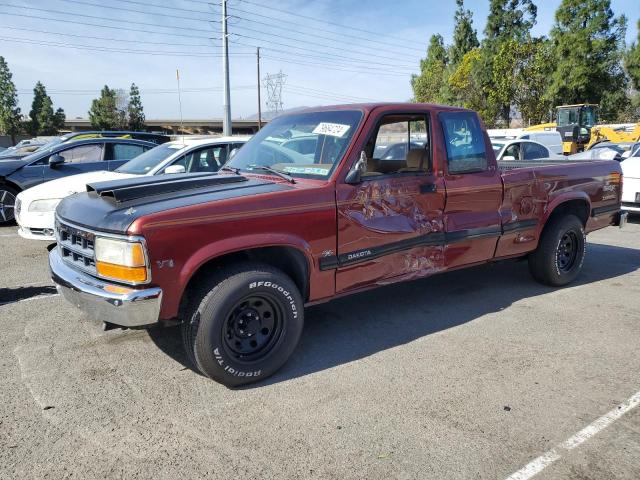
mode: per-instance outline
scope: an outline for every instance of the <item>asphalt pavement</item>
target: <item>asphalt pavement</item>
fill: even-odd
[[[628,402],[640,393],[640,221],[622,230],[612,227],[590,235],[584,271],[575,284],[560,290],[541,286],[529,276],[526,262],[503,262],[386,287],[307,309],[304,338],[291,359],[275,377],[247,388],[232,391],[191,371],[183,353],[178,328],[104,331],[54,292],[46,269],[46,244],[21,240],[13,227],[0,228],[0,479],[63,478],[189,479],[193,478],[470,479],[528,479],[535,468],[540,468],[534,479],[640,479],[640,408]]]

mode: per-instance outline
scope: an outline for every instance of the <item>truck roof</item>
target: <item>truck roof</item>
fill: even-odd
[[[368,113],[379,108],[391,109],[396,108],[400,110],[429,109],[443,111],[470,111],[461,107],[455,107],[436,104],[424,103],[400,102],[375,102],[373,103],[362,103],[340,104],[314,107],[288,113],[283,115],[294,115],[300,113],[304,113],[316,111],[349,110],[359,110]]]

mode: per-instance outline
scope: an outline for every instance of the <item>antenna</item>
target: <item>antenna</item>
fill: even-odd
[[[266,104],[268,109],[276,116],[283,111],[282,92],[282,88],[285,83],[287,75],[283,74],[281,70],[278,74],[267,74],[263,80],[263,84],[267,91],[267,96],[268,98]]]

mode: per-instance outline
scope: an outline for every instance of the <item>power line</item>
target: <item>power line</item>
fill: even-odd
[[[61,22],[67,24],[73,24],[103,28],[128,31],[158,35],[173,36],[188,38],[194,38],[212,40],[217,40],[215,38],[199,35],[191,35],[175,33],[136,29],[122,26],[114,26],[83,22],[64,19],[51,18],[47,17],[16,13],[0,12],[0,15],[8,15],[34,19],[45,20],[48,22]]]
[[[330,64],[323,63],[307,62],[302,62],[270,56],[261,56],[264,58],[291,64],[305,66],[317,66],[322,67],[327,70],[332,70],[355,73],[370,75],[402,76],[406,78],[406,74],[400,73],[395,73],[382,71],[360,70],[349,69],[341,68],[336,67]]]
[[[0,37],[0,41],[4,41],[16,43],[22,43],[56,47],[105,52],[114,53],[126,53],[152,55],[177,56],[185,56],[203,58],[221,57],[221,54],[207,53],[179,52],[172,52],[149,50],[139,50],[120,48],[94,46],[90,46],[57,42],[51,42],[11,37]],[[238,53],[233,55],[253,55],[249,53]]]
[[[52,95],[66,95],[89,96],[99,95],[101,90],[65,90],[47,89],[47,94]],[[205,88],[193,88],[181,89],[181,93],[217,93],[222,91],[222,87],[207,87]],[[170,94],[176,94],[177,89],[149,89],[145,90],[141,90],[141,95]],[[232,90],[252,90],[256,88],[254,85],[240,86],[232,88]],[[18,95],[33,95],[33,90],[17,90]]]
[[[291,16],[308,19],[309,20],[351,30],[355,30],[380,37],[380,32],[376,32],[358,28],[348,25],[341,24],[324,20],[318,20],[317,18],[305,15],[293,13],[288,10],[275,8],[270,5],[269,6],[248,0],[241,0],[242,2],[263,8],[284,13]],[[404,38],[387,35],[388,38],[392,38],[405,43],[414,44],[416,43],[412,40],[408,40]]]
[[[317,59],[319,54],[325,60],[331,61],[335,58],[351,63],[356,62],[368,66],[375,65],[385,67],[414,71],[415,69],[408,65],[401,65],[384,63],[363,59],[348,57],[341,55],[321,52],[303,47],[300,47],[286,43],[279,42],[246,35],[238,33],[231,34],[238,37],[257,41],[264,45],[262,42],[267,42],[267,44],[276,45],[299,50],[315,53],[317,55],[305,55],[294,52],[279,50],[279,52],[289,54],[294,53],[298,56],[305,56]],[[243,44],[239,42],[233,42],[237,44],[248,46],[248,44]],[[276,51],[277,49],[269,47],[264,47]]]
[[[423,49],[419,49],[415,47],[410,47],[386,41],[368,39],[368,38],[351,34],[352,33],[338,32],[328,29],[324,29],[314,26],[312,30],[337,35],[344,37],[390,46],[396,46],[404,50],[414,50],[423,53]],[[240,9],[238,7],[232,6],[233,9],[242,13],[253,15],[259,17],[277,21],[280,24],[287,24],[296,26],[300,26],[299,22],[288,21],[283,19],[254,12]],[[254,21],[249,19],[245,19],[249,21]],[[379,34],[375,35],[380,38]],[[352,31],[350,27],[348,31]],[[124,0],[116,0],[119,1],[126,1]]]
[[[121,7],[118,7],[118,11],[124,11],[136,13],[140,13],[148,15],[152,15],[164,17],[170,17],[174,19],[181,19],[199,22],[211,23],[212,21],[199,18],[188,17],[180,16],[175,15],[166,13],[157,13],[143,10],[139,10]],[[59,1],[102,8],[108,9],[112,9],[110,5],[92,3],[80,0],[57,0]],[[126,2],[129,3],[141,3],[139,2]],[[219,22],[213,21],[214,23],[221,23]],[[206,12],[198,12],[201,13],[208,13]]]
[[[205,14],[209,14],[212,12],[207,11],[188,9],[171,6],[164,5],[153,3],[149,3],[137,1],[129,0],[111,0],[116,1],[122,3],[131,4],[135,4],[148,7],[154,7],[168,9],[172,11],[181,11],[194,13]],[[213,5],[208,2],[202,2],[203,4],[208,5]],[[196,3],[201,3],[200,1]],[[60,1],[66,1],[62,0]]]
[[[0,4],[0,6],[43,12],[77,17],[104,20],[102,21],[121,22],[131,24],[147,26],[151,26],[159,28],[177,28],[174,26],[170,26],[152,23],[134,21],[109,18],[101,16],[97,16],[77,13],[71,13],[55,10],[37,8],[6,4]],[[209,33],[212,31],[208,29],[198,29],[190,27],[189,30]],[[211,22],[220,23],[214,20]]]
[[[306,36],[319,38],[339,43],[344,47],[344,39],[338,39],[316,34],[294,29],[287,27],[287,32],[294,32]],[[349,37],[376,44],[389,46],[388,42],[383,42],[379,40],[373,40],[362,37],[354,36],[336,32],[331,32],[326,30],[314,28],[314,30],[325,32],[329,32],[334,35],[338,35],[342,37]],[[406,52],[406,50],[414,50],[423,53],[422,49],[400,46],[405,52],[400,52],[397,50],[392,50],[376,46],[376,52],[381,51],[397,55]],[[232,15],[233,18],[237,18],[241,20],[261,25],[273,27],[277,27],[278,26],[268,23],[255,20],[241,16]],[[252,15],[256,15],[275,20],[279,23],[283,23],[282,20],[263,15],[256,14],[252,12],[245,12]],[[232,7],[236,11],[244,12],[246,11]],[[287,23],[299,26],[299,24],[283,21]]]
[[[302,41],[301,39],[280,34],[281,33],[276,34],[259,30],[253,29],[242,25],[241,29],[251,32],[258,33],[264,35],[275,37],[280,39],[289,40],[296,42]],[[325,43],[312,42],[304,40],[305,44],[319,47],[324,48],[328,48],[335,49],[338,48],[334,45],[329,45]],[[380,55],[376,51],[376,58],[396,61],[398,56],[394,57]],[[351,53],[358,55],[371,55],[371,51],[364,52],[360,52],[352,50],[351,49]],[[343,46],[342,50],[349,51],[348,49]],[[242,36],[242,35],[234,32],[235,35]]]
[[[78,38],[100,40],[131,43],[131,39],[122,39],[75,34],[32,29],[0,25],[0,29],[7,29],[31,32],[34,33],[40,33],[52,35],[67,36]],[[183,46],[192,47],[206,47],[210,48],[215,46],[208,44],[179,43],[171,42],[160,42],[148,41],[136,39],[134,43],[138,44],[139,43],[155,45]]]

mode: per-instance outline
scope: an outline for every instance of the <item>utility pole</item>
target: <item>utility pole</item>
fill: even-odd
[[[223,64],[223,135],[228,136],[232,134],[231,116],[230,97],[229,63],[228,41],[227,20],[227,0],[222,0],[222,20]]]
[[[261,88],[260,65],[260,47],[257,47],[257,89],[258,111],[258,131],[262,128],[261,105]]]

